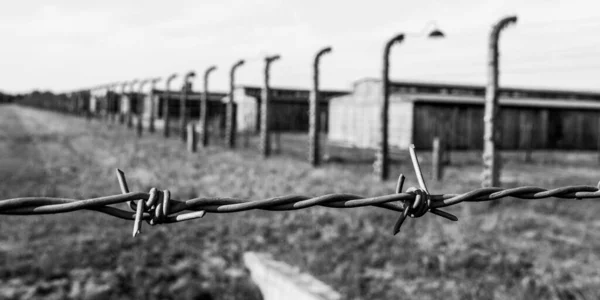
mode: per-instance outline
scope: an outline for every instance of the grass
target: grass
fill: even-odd
[[[390,235],[397,213],[375,208],[337,210],[318,207],[292,212],[255,211],[231,214],[210,214],[201,219],[172,225],[151,227],[144,223],[141,236],[131,238],[132,223],[92,212],[39,216],[1,216],[0,224],[0,298],[17,299],[29,296],[60,299],[93,296],[118,299],[212,299],[244,299],[248,279],[240,257],[244,251],[265,251],[316,276],[342,293],[345,299],[527,299],[535,298],[592,299],[600,298],[600,221],[597,217],[600,207],[597,201],[546,200],[530,201],[507,199],[492,209],[486,204],[466,204],[448,209],[459,217],[459,222],[451,222],[427,215],[417,220],[408,219],[398,237]],[[176,137],[166,140],[157,134],[136,138],[134,130],[45,111],[14,106],[1,106],[0,111],[0,199],[27,196],[53,196],[84,198],[120,193],[113,169],[123,168],[132,191],[147,191],[152,187],[169,190],[179,199],[201,196],[228,196],[255,199],[288,194],[316,195],[340,192],[371,196],[393,193],[395,181],[379,182],[371,173],[371,164],[366,162],[343,163],[333,162],[315,170],[301,158],[302,143],[293,144],[296,137],[282,137],[283,154],[264,160],[252,148],[230,151],[215,145],[191,155]],[[547,187],[570,185],[595,185],[600,176],[596,154],[534,154],[534,163],[524,163],[519,153],[507,153],[501,180],[508,186],[533,185]],[[432,193],[464,192],[478,187],[481,168],[476,153],[452,153],[453,165],[447,168],[443,182],[428,182]],[[406,187],[417,185],[408,156],[395,158],[393,174],[404,172],[408,177]],[[425,173],[429,175],[429,155],[420,152]],[[335,148],[329,148],[330,155],[336,155]]]

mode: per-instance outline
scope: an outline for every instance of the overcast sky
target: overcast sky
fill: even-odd
[[[418,34],[429,21],[435,21],[446,35],[446,39],[434,40],[412,35],[393,48],[391,64],[392,79],[462,83],[484,83],[488,37],[492,24],[507,14],[516,14],[519,19],[516,25],[504,30],[501,37],[501,85],[577,89],[600,91],[600,18],[598,1],[549,0],[503,1],[478,0],[442,1],[371,0],[367,1],[331,0],[303,0],[299,1],[261,0],[132,1],[32,0],[6,1],[0,3],[0,91],[21,92],[39,89],[63,92],[108,83],[196,70],[200,75],[210,65],[217,65],[219,69],[211,75],[211,90],[227,90],[229,69],[236,60],[244,58],[248,61],[237,73],[237,83],[259,85],[263,82],[264,54],[280,54],[282,58],[272,65],[272,85],[309,88],[311,79],[311,64],[314,54],[323,46],[331,45],[334,52],[322,58],[322,88],[350,89],[354,81],[367,77],[380,77],[383,45],[394,34],[403,32]],[[201,89],[201,75],[194,82],[194,89]]]

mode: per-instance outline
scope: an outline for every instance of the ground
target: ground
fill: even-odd
[[[458,223],[430,216],[407,220],[399,235],[392,236],[392,228],[399,214],[377,208],[336,209],[318,207],[292,212],[255,211],[229,214],[209,214],[203,218],[183,223],[151,227],[144,223],[140,237],[132,238],[132,223],[95,212],[81,211],[58,215],[28,216],[0,216],[0,299],[27,299],[44,298],[65,299],[244,299],[247,294],[248,279],[241,260],[243,251],[263,251],[306,271],[332,286],[348,299],[527,299],[535,298],[592,299],[600,298],[600,203],[594,200],[581,201],[548,199],[531,201],[508,199],[492,207],[485,203],[459,205],[448,209],[459,217]],[[62,114],[11,105],[0,106],[0,199],[29,196],[58,196],[80,199],[120,193],[114,168],[125,170],[131,191],[148,191],[151,187],[170,189],[177,199],[201,196],[226,196],[254,199],[290,194],[318,195],[335,192],[374,196],[393,193],[395,181],[379,182],[371,173],[371,163],[333,160],[320,168],[314,169],[297,153],[305,144],[287,145],[288,137],[282,139],[283,153],[265,160],[252,148],[230,151],[216,145],[193,154],[186,152],[184,144],[175,137],[166,140],[159,133],[136,138],[135,131],[124,127]],[[596,185],[600,177],[596,153],[533,153],[533,162],[524,162],[521,154],[509,153],[505,155],[502,179],[505,186],[533,185],[550,188],[568,185]],[[465,192],[480,186],[480,153],[453,153],[443,181],[427,183],[432,194]],[[408,156],[398,156],[392,173],[408,175],[407,187],[417,185]],[[420,152],[425,175],[429,174],[429,155]]]

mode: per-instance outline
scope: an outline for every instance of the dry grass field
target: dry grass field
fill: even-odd
[[[151,227],[144,223],[141,236],[131,238],[132,223],[94,212],[81,211],[62,215],[26,216],[0,216],[0,299],[245,299],[249,284],[241,259],[243,251],[265,251],[316,276],[342,293],[347,299],[600,299],[600,202],[550,199],[531,201],[508,199],[493,208],[486,204],[464,204],[448,209],[459,217],[459,222],[449,222],[429,214],[419,219],[409,219],[398,236],[390,235],[398,214],[377,208],[335,209],[317,207],[293,212],[255,211],[231,214],[207,214],[204,218],[177,224]],[[135,132],[124,127],[36,109],[5,105],[0,107],[0,199],[28,196],[59,196],[79,199],[120,193],[114,168],[125,170],[131,191],[148,191],[151,187],[170,189],[177,199],[201,196],[227,196],[254,199],[289,194],[317,195],[335,192],[372,196],[393,193],[395,181],[381,183],[372,175],[370,163],[329,163],[316,170],[295,155],[278,155],[264,161],[253,148],[230,151],[215,145],[191,155],[175,137],[165,141],[159,133],[136,138]],[[534,163],[525,163],[520,155],[507,154],[502,179],[506,186],[534,185],[548,188],[569,185],[595,185],[600,179],[600,170],[596,155],[565,153],[542,155],[534,153]],[[464,192],[479,187],[479,154],[453,154],[453,162],[441,183],[428,182],[432,193]],[[399,157],[393,169],[394,174],[404,173],[408,176],[407,187],[417,185],[410,161]],[[421,154],[425,173],[429,174],[428,154]]]

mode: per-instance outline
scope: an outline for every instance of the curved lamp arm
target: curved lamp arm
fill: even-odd
[[[218,67],[214,66],[214,65],[210,67],[205,71],[204,76],[204,82],[206,83],[208,80],[208,76],[209,76],[211,72],[215,71],[217,68]]]
[[[331,52],[332,51],[332,47],[326,47],[322,49],[315,55],[314,61],[314,65],[317,66],[318,66],[319,62],[321,57],[326,54]]]
[[[134,85],[138,83],[140,81],[137,79],[132,80],[129,84],[130,90],[130,92],[134,92]]]
[[[187,87],[187,85],[190,79],[194,78],[196,75],[197,74],[193,71],[189,71],[184,77],[184,83],[183,81],[184,87]]]
[[[151,82],[151,88],[152,92],[156,87],[156,84],[162,80],[162,78],[158,77],[151,79],[150,84]]]
[[[143,93],[143,89],[145,85],[149,82],[150,82],[150,79],[145,79],[141,81],[139,87],[138,86],[138,91],[140,94]]]
[[[517,22],[517,16],[507,16],[498,21],[493,27],[490,36],[492,40],[497,40],[501,31],[508,26]]]

